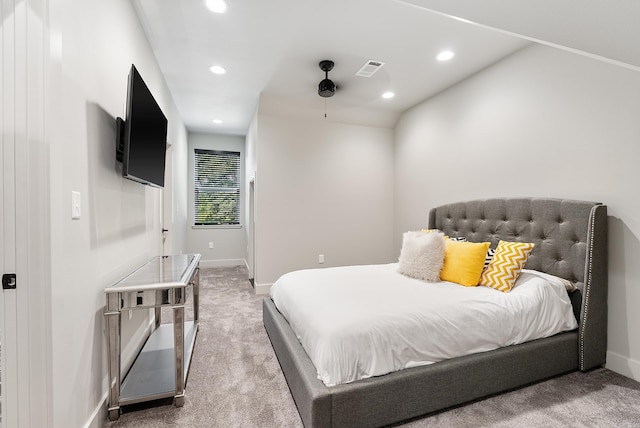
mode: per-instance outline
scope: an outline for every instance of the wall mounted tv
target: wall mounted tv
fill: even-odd
[[[126,117],[123,121],[119,116],[116,120],[116,159],[122,163],[123,177],[148,185],[163,188],[164,183],[166,152],[167,120],[165,116],[136,68],[132,65],[128,78],[128,84],[126,108]]]

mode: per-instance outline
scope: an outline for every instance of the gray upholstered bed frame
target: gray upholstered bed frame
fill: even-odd
[[[370,427],[390,424],[519,387],[567,372],[597,368],[605,363],[607,319],[607,208],[603,204],[569,200],[534,198],[507,198],[482,200],[450,204],[432,209],[429,214],[429,228],[437,228],[454,237],[463,236],[470,241],[491,241],[495,247],[499,240],[531,242],[537,243],[525,267],[546,272],[574,281],[580,290],[570,293],[579,328],[547,338],[404,370],[347,384],[328,387],[318,380],[316,370],[286,321],[278,311],[269,297],[263,303],[264,324],[285,376],[304,425],[308,427]]]

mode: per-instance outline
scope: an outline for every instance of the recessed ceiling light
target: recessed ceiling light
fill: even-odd
[[[452,51],[446,50],[441,52],[437,55],[436,59],[440,61],[446,61],[452,59],[455,55],[456,54]]]
[[[205,4],[208,9],[215,13],[226,13],[228,9],[228,6],[225,0],[206,0]]]
[[[213,73],[216,74],[221,75],[226,73],[226,69],[224,67],[217,65],[213,65],[215,66],[211,66],[209,70]]]
[[[395,95],[395,93],[391,92],[386,92],[382,94],[382,98],[389,99],[394,97]]]
[[[220,119],[214,119],[211,121],[215,124],[221,124],[224,122]]]

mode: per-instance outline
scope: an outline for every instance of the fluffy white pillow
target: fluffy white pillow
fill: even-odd
[[[440,280],[440,272],[443,266],[445,250],[445,238],[443,233],[434,231],[428,233],[416,231],[411,231],[403,233],[403,242],[399,259],[398,272],[407,276],[421,280],[434,282]]]

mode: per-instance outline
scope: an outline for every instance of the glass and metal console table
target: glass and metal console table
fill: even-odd
[[[169,397],[174,397],[175,405],[179,407],[184,404],[186,379],[198,329],[199,291],[199,268],[200,254],[161,256],[155,257],[112,286],[105,289],[106,299],[106,311],[109,385],[108,414],[110,420],[118,420],[120,413],[120,406]],[[155,308],[155,323],[153,331],[121,384],[121,311]],[[192,287],[194,320],[185,322],[185,306],[189,287]],[[173,317],[173,324],[160,324],[162,307],[172,307]]]

